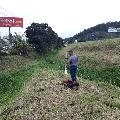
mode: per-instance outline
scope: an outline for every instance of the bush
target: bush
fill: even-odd
[[[11,41],[13,41],[13,45],[10,51],[11,54],[16,54],[14,55],[18,54],[24,56],[28,56],[28,53],[30,49],[29,46],[25,40],[24,41],[20,35],[17,35],[17,33],[13,36],[13,40]]]

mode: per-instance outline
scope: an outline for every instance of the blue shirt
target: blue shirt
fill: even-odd
[[[71,57],[70,55],[70,66],[73,65],[77,66],[78,58],[76,55],[72,55]]]

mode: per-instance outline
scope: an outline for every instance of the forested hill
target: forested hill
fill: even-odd
[[[120,37],[120,32],[112,33],[113,32],[108,32],[108,28],[111,27],[116,28],[120,28],[120,20],[119,22],[115,21],[117,22],[110,22],[99,24],[97,25],[84,30],[84,31],[81,32],[73,36],[74,37],[66,38],[64,40],[65,42],[68,41],[68,43],[72,43],[76,40],[78,40],[78,42],[82,42],[92,40],[102,39],[106,39]]]

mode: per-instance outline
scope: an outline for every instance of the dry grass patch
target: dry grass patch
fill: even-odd
[[[114,86],[107,87],[104,83],[100,83],[98,84],[94,82],[84,80],[79,78],[80,86],[79,90],[75,91],[70,89],[66,89],[61,85],[61,81],[66,79],[69,77],[64,75],[63,71],[46,70],[40,70],[38,69],[32,77],[30,81],[26,86],[24,90],[24,94],[15,101],[14,101],[13,105],[5,110],[4,111],[2,120],[14,120],[12,119],[19,120],[25,120],[27,119],[32,120],[36,120],[40,119],[45,120],[87,120],[91,119],[94,120],[101,120],[99,119],[108,120],[115,120],[120,118],[120,109],[118,104],[118,100],[116,103],[115,99],[119,99],[120,95],[116,94],[116,92],[120,94],[120,90],[117,88],[114,89]],[[115,91],[111,92],[110,91],[114,90]],[[111,97],[113,97],[113,101]]]

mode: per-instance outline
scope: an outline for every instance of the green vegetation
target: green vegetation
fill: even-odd
[[[6,104],[7,102],[19,92],[27,80],[32,74],[34,70],[33,68],[32,61],[19,56],[4,56],[6,57],[2,57],[0,61],[0,69],[1,67],[0,74],[0,105]]]
[[[86,68],[82,66],[79,66],[78,76],[79,76],[83,75],[81,76],[86,79],[98,81],[105,82],[115,85],[120,87],[120,67],[114,67],[104,68],[99,70],[94,68]]]
[[[30,47],[26,41],[21,37],[23,36],[21,36],[16,33],[15,34],[14,36],[11,36],[11,40],[12,48],[8,51],[10,51],[10,54],[15,55],[29,56],[28,55],[28,54],[30,51]]]
[[[58,51],[54,51],[47,54],[43,56],[36,54],[32,57],[27,58],[20,56],[16,55],[10,56],[2,56],[0,59],[0,119],[5,120],[12,120],[21,118],[22,119],[31,119],[35,117],[39,119],[48,119],[52,120],[57,119],[76,119],[87,120],[94,119],[92,120],[101,119],[105,120],[113,118],[112,120],[120,118],[120,99],[119,101],[120,93],[120,89],[115,85],[120,86],[119,79],[120,81],[120,60],[119,53],[120,39],[111,40],[92,42],[87,42],[83,45],[82,43],[70,45]],[[65,52],[71,49],[79,56],[78,73],[78,82],[80,82],[80,90],[76,91],[68,89],[67,90],[61,85],[61,81],[68,79],[69,75],[68,76],[64,75],[64,63],[63,63],[65,56]]]
[[[0,61],[1,69],[2,71],[0,73],[0,105],[1,105],[7,102],[18,93],[30,77],[34,72],[35,71],[39,68],[40,69],[50,69],[59,70],[63,69],[63,62],[55,56],[56,53],[54,52],[55,53],[51,52],[53,53],[49,53],[49,55],[43,56],[41,56],[35,59],[35,58],[33,59],[21,57],[16,55],[17,56],[8,56],[2,57]]]
[[[87,42],[84,44],[78,44],[70,45],[67,47],[67,51],[69,49],[75,50],[73,51],[79,56],[80,62],[79,60],[78,71],[78,75],[79,77],[83,77],[85,79],[107,82],[120,87],[120,56],[120,39],[116,39],[112,40],[96,41],[91,42]],[[66,47],[65,50],[66,52]]]
[[[38,69],[33,73],[32,77],[24,89],[24,94],[22,95],[13,102],[8,108],[4,109],[4,110],[1,115],[2,120],[7,120],[20,119],[18,118],[25,119],[31,119],[29,118],[38,119],[46,119],[50,120],[59,119],[67,119],[65,120],[73,119],[80,120],[78,119],[85,120],[91,120],[89,119],[97,120],[95,119],[111,120],[115,119],[115,120],[120,118],[120,101],[119,99],[120,95],[120,91],[117,87],[106,84],[101,82],[97,83],[93,81],[88,81],[84,79],[79,78],[80,82],[80,89],[77,91],[66,89],[61,85],[60,86],[61,82],[62,81],[67,78],[66,77],[62,71],[58,70],[57,71],[48,69]]]
[[[10,97],[14,97],[14,95],[16,95],[19,91],[20,93],[20,90],[23,86],[30,75],[32,75],[32,74],[34,70],[35,69],[30,68],[26,68],[28,69],[25,69],[13,72],[9,74],[4,74],[4,73],[2,74],[1,72],[0,77],[0,105],[2,105],[2,104],[7,102],[12,98]]]

